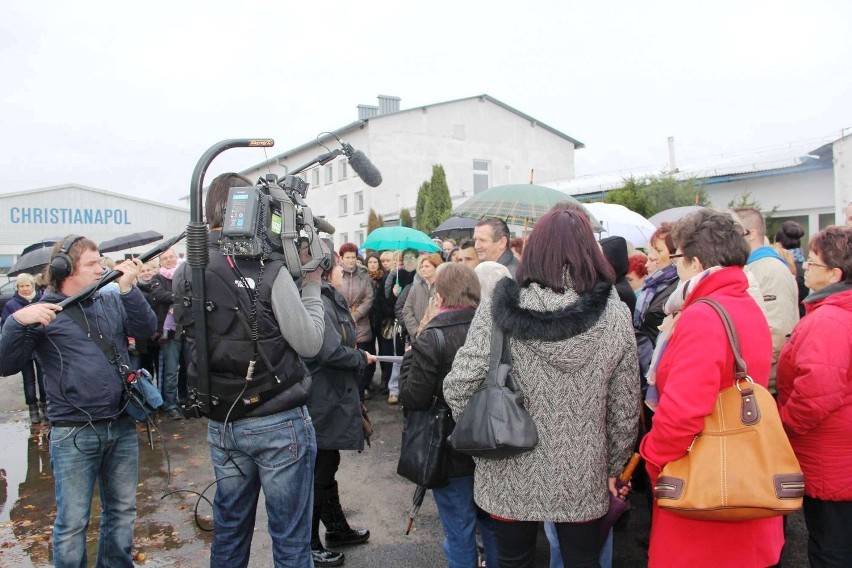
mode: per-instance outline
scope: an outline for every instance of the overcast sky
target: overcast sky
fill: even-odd
[[[376,104],[376,94],[400,96],[403,109],[485,93],[583,142],[587,147],[575,152],[577,176],[646,167],[663,169],[667,162],[666,138],[675,136],[679,164],[706,157],[789,145],[811,150],[852,128],[852,46],[852,1],[688,1],[466,0],[325,2],[152,0],[144,3],[43,0],[39,2],[2,2],[0,11],[0,192],[18,191],[73,182],[175,204],[188,191],[191,172],[205,149],[225,138],[272,137],[276,142],[270,157],[357,119],[356,104]],[[226,151],[210,168],[207,179],[225,170],[245,168],[265,159],[262,149]]]

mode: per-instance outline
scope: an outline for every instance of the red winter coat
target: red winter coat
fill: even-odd
[[[742,355],[753,381],[765,387],[768,383],[772,356],[772,339],[766,319],[755,301],[747,294],[748,282],[742,268],[728,267],[711,274],[697,284],[688,299],[658,365],[657,378],[660,400],[650,432],[644,438],[640,447],[653,487],[662,466],[685,455],[696,434],[702,430],[705,417],[711,414],[718,392],[733,385],[733,355],[721,319],[713,308],[705,304],[692,305],[699,298],[710,297],[722,304],[730,314],[740,339]],[[649,567],[765,567],[777,563],[784,541],[781,517],[733,522],[713,522],[688,519],[659,508],[654,504],[649,557]]]
[[[788,342],[781,351],[777,374],[778,400],[781,417],[805,476],[805,492],[808,496],[829,501],[852,501],[852,486],[849,473],[852,468],[852,288],[840,284],[841,291],[832,294],[828,289],[812,294],[805,302],[806,316],[796,325]]]

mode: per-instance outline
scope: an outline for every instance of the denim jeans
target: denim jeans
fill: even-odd
[[[314,466],[316,455],[316,442],[314,429],[306,406],[263,417],[242,419],[228,424],[209,420],[207,437],[217,484],[214,506],[214,531],[210,562],[211,568],[240,568],[248,565],[260,488],[264,493],[275,567],[309,568],[313,566],[310,546]]]
[[[550,545],[550,568],[564,568],[564,565],[554,522],[544,522],[544,530]],[[600,568],[611,568],[612,564],[613,546],[613,530],[611,528],[603,545],[600,555]]]
[[[493,519],[476,505],[473,498],[474,475],[451,478],[448,486],[432,490],[445,536],[443,549],[449,568],[470,568],[476,566],[477,552],[475,529],[479,528],[485,550],[487,566],[499,566],[496,534]]]
[[[168,339],[160,346],[160,368],[159,366],[160,388],[164,402],[161,411],[167,411],[178,407],[178,373],[181,351],[181,344],[180,340],[172,339]]]
[[[57,515],[53,531],[53,547],[54,563],[57,568],[83,568],[87,567],[86,534],[89,523],[94,486],[97,479],[101,505],[101,517],[96,567],[101,568],[132,568],[133,529],[136,516],[136,494],[138,475],[138,441],[135,424],[125,415],[114,421],[77,427],[54,426],[50,433],[50,460],[55,480],[55,494],[57,505]]]

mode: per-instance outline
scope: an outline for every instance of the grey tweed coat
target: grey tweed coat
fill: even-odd
[[[509,278],[499,281],[492,299],[482,301],[472,322],[465,344],[459,349],[452,368],[444,382],[444,395],[455,417],[459,415],[487,373],[492,329],[496,324],[512,335],[511,344],[514,371],[539,434],[539,444],[530,452],[506,459],[476,459],[474,501],[486,511],[503,518],[532,521],[581,522],[603,517],[609,505],[607,478],[617,476],[632,454],[637,434],[640,400],[636,346],[630,314],[611,285],[602,282],[581,297],[569,287],[563,295],[535,284],[523,289]]]

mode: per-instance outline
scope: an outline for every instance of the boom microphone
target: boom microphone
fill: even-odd
[[[322,217],[314,217],[314,222],[316,227],[319,231],[324,232],[330,234],[334,234],[337,229]]]
[[[380,172],[364,153],[358,150],[354,150],[351,145],[343,142],[343,150],[348,159],[348,161],[352,168],[366,184],[372,187],[378,187],[382,182],[382,176]]]

